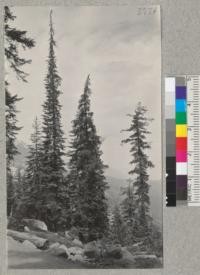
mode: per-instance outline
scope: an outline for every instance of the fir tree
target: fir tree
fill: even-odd
[[[150,161],[146,151],[151,148],[150,144],[147,140],[147,135],[151,134],[148,128],[149,124],[152,119],[147,118],[146,115],[147,109],[139,103],[133,115],[128,115],[132,118],[130,127],[126,131],[130,133],[130,136],[121,142],[130,144],[130,151],[132,158],[130,162],[132,168],[128,173],[134,177],[132,181],[135,191],[134,193],[135,197],[135,206],[137,214],[136,225],[136,235],[144,237],[148,234],[149,208],[150,204],[149,193],[149,185],[148,183],[149,179],[148,168],[152,168],[153,166],[152,162]]]
[[[6,61],[9,66],[16,74],[17,78],[18,78],[25,82],[27,74],[22,69],[24,65],[32,61],[23,58],[19,56],[18,50],[20,46],[25,50],[29,48],[32,48],[35,44],[34,40],[27,37],[26,35],[26,31],[22,31],[15,28],[11,26],[11,22],[15,20],[16,17],[13,15],[9,7],[5,6],[4,20],[5,42],[5,57]],[[8,88],[9,84],[8,81],[5,81],[5,86],[6,108],[6,143],[7,165],[7,213],[9,217],[12,212],[13,196],[13,176],[11,171],[11,167],[14,156],[18,153],[15,142],[17,133],[21,128],[17,126],[17,120],[16,113],[17,115],[16,105],[17,101],[22,100],[17,95],[13,95],[9,92]]]
[[[31,135],[31,145],[29,145],[29,155],[28,153],[24,177],[23,191],[21,194],[21,200],[18,206],[18,211],[24,216],[28,218],[33,218],[40,219],[41,203],[41,180],[42,174],[41,167],[42,145],[40,128],[37,117],[35,118],[33,125],[33,132]]]
[[[43,105],[43,144],[42,148],[43,154],[41,164],[43,176],[42,183],[43,205],[41,211],[42,218],[46,223],[51,231],[57,231],[63,217],[67,202],[66,183],[65,184],[64,173],[65,171],[63,158],[64,154],[64,135],[61,124],[61,105],[59,101],[61,80],[60,76],[58,75],[56,62],[55,49],[56,44],[54,38],[54,31],[52,19],[52,10],[50,16],[50,36],[49,45],[48,68],[47,75],[45,79],[46,99]]]
[[[108,187],[104,175],[104,169],[106,168],[101,159],[102,151],[100,150],[101,140],[96,131],[96,128],[93,121],[93,114],[90,110],[90,97],[91,93],[89,76],[88,75],[83,92],[79,101],[76,117],[72,122],[71,141],[69,156],[70,158],[69,165],[70,171],[69,176],[70,192],[71,220],[72,227],[73,226],[79,227],[81,236],[82,234],[88,240],[96,239],[101,237],[107,232],[108,226],[107,203],[105,195],[105,191]]]

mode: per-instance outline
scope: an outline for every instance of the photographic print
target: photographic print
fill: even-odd
[[[73,6],[57,7],[41,6],[5,7],[4,14],[6,124],[7,196],[7,224],[8,268],[13,269],[109,269],[162,268],[163,262],[161,142],[161,52],[160,11],[158,6],[140,7],[129,5],[125,6]]]

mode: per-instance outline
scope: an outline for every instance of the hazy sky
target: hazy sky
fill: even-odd
[[[133,112],[137,102],[141,101],[149,110],[149,116],[155,119],[151,126],[152,134],[150,138],[152,144],[151,157],[156,167],[150,171],[151,179],[161,179],[161,91],[160,78],[161,72],[160,23],[159,10],[153,15],[137,15],[137,10],[130,6],[117,7],[53,7],[53,17],[57,46],[56,50],[58,70],[62,80],[61,89],[63,93],[60,99],[63,106],[62,111],[62,122],[66,137],[71,129],[71,122],[75,115],[79,99],[82,92],[87,75],[90,74],[92,94],[91,99],[91,109],[94,113],[94,120],[99,134],[104,140],[102,147],[104,163],[110,166],[106,173],[113,177],[128,178],[130,155],[128,145],[120,145],[122,139],[126,137],[126,133],[119,133],[123,129],[129,128],[130,118],[125,115]],[[23,128],[18,135],[18,140],[29,143],[30,135],[32,131],[32,123],[35,116],[41,117],[42,105],[45,98],[44,80],[47,70],[47,64],[49,32],[49,7],[16,7],[11,9],[17,17],[14,23],[17,28],[28,31],[28,35],[36,40],[36,47],[26,51],[20,51],[21,55],[32,59],[32,64],[24,68],[29,74],[28,83],[19,82],[12,73],[7,76],[11,84],[10,90],[24,98],[18,105],[18,117],[20,124]],[[69,140],[65,140],[67,146]]]

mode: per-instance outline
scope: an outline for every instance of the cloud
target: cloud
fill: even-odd
[[[86,77],[90,72],[92,89],[91,108],[94,113],[94,119],[98,132],[105,140],[102,146],[104,162],[110,166],[110,171],[118,171],[118,176],[124,177],[128,174],[130,157],[128,146],[120,146],[121,139],[125,136],[120,134],[120,130],[128,127],[130,121],[125,114],[133,112],[138,101],[142,101],[149,110],[149,116],[154,117],[155,121],[152,125],[152,159],[156,166],[151,173],[152,178],[160,179],[161,163],[161,151],[159,155],[161,140],[158,129],[161,130],[160,119],[161,112],[160,107],[161,103],[160,80],[161,63],[160,56],[160,27],[158,15],[150,16],[136,16],[136,10],[133,6],[113,7],[85,7],[61,7],[53,8],[53,16],[55,32],[55,36],[57,43],[56,53],[59,73],[62,78],[62,91],[61,102],[63,106],[62,111],[62,123],[67,138],[71,129],[71,121],[76,113],[79,97],[82,92]],[[17,16],[15,23],[18,28],[27,30],[29,35],[35,38],[37,44],[34,49],[25,52],[19,51],[22,55],[32,59],[32,64],[25,67],[30,74],[28,84],[20,83],[12,76],[10,80],[13,91],[24,97],[23,101],[19,102],[18,106],[20,111],[18,118],[23,128],[18,135],[19,139],[28,142],[32,130],[31,125],[35,115],[41,116],[42,108],[41,106],[45,98],[44,80],[47,69],[46,59],[48,55],[49,15],[50,7],[17,7],[12,10]]]

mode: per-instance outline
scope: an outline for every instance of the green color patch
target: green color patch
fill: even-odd
[[[176,115],[176,124],[187,124],[187,119],[186,112],[177,112]]]

